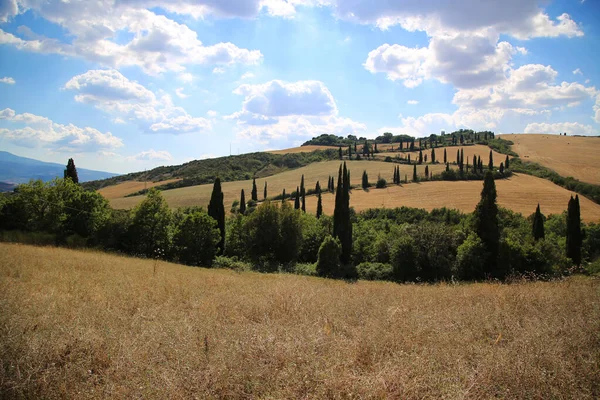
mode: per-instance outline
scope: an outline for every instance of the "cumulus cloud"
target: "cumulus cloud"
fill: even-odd
[[[251,79],[255,77],[255,74],[251,72],[246,72],[239,78],[243,80],[246,79]]]
[[[526,133],[539,133],[556,134],[564,132],[568,133],[570,135],[598,135],[599,131],[590,125],[586,125],[576,122],[563,122],[561,123],[532,123],[527,125],[524,131]]]
[[[65,89],[77,92],[74,100],[92,105],[116,118],[124,119],[136,122],[145,131],[151,133],[170,133],[203,132],[212,130],[211,122],[204,118],[191,116],[181,107],[174,106],[170,96],[164,95],[159,98],[155,94],[136,82],[131,81],[116,70],[91,70],[85,73],[74,77],[65,84]],[[183,93],[178,88],[177,93],[180,98]]]
[[[106,0],[94,2],[76,0],[69,2],[43,2],[25,1],[23,11],[30,8],[46,19],[63,27],[74,39],[68,43],[31,34],[27,28],[29,39],[24,39],[0,30],[0,44],[8,44],[25,51],[62,54],[81,58],[115,68],[126,66],[137,66],[149,74],[157,74],[167,71],[181,72],[185,69],[184,65],[204,64],[209,65],[255,64],[260,62],[262,58],[260,51],[240,48],[231,43],[219,43],[206,47],[198,38],[196,32],[185,25],[145,9],[143,2],[117,2]],[[125,36],[131,36],[131,40],[125,43],[118,42]]]
[[[149,149],[151,150],[143,151],[133,156],[125,158],[129,161],[149,161],[154,160],[167,161],[171,161],[173,157],[168,151],[157,151],[153,149]]]
[[[303,116],[324,116],[337,114],[337,107],[332,95],[325,85],[319,81],[300,81],[291,83],[275,80],[263,84],[255,85],[244,84],[238,87],[233,93],[245,96],[243,104],[243,111],[252,115],[260,115],[266,117]]]
[[[583,75],[583,74],[580,68],[578,68],[574,70],[571,72],[575,75]]]
[[[14,79],[11,77],[3,77],[5,78],[0,78],[0,83],[4,83],[7,84],[12,85],[16,83]]]
[[[0,111],[0,119],[20,127],[0,129],[0,137],[23,147],[47,147],[55,150],[64,151],[93,152],[100,150],[110,150],[124,146],[122,140],[109,132],[103,133],[93,128],[87,127],[82,128],[71,124],[65,125],[56,123],[48,118],[29,113],[18,114],[9,108]]]
[[[182,87],[176,89],[176,95],[180,98],[184,99],[189,97],[191,96],[184,93],[183,92],[184,88]]]
[[[419,101],[415,100],[409,100],[408,99],[407,104],[411,105],[415,105],[419,104]]]
[[[17,0],[5,0],[0,3],[0,22],[7,22],[9,19],[18,14],[19,9],[18,7]]]
[[[593,118],[595,122],[600,123],[600,94],[598,94],[596,98],[596,101],[594,106],[593,107],[594,114]]]

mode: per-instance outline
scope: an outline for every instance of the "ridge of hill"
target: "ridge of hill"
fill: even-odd
[[[62,178],[66,164],[62,164],[46,162],[30,158],[18,156],[5,151],[0,151],[0,182],[8,184],[16,184],[25,183],[32,179],[40,179],[44,181],[48,181],[57,177]],[[77,168],[78,175],[80,182],[90,181],[114,177],[118,175],[114,173],[86,169],[84,168]]]

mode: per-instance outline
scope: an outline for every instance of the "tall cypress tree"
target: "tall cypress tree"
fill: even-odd
[[[350,144],[348,147],[348,158],[351,159],[352,153],[352,148]]]
[[[339,147],[338,152],[339,159],[342,160],[343,158],[343,154],[342,149],[343,148]]]
[[[431,153],[431,163],[435,163],[435,158],[436,158],[435,154],[435,150],[436,149],[432,148]]]
[[[295,198],[294,208],[296,209],[300,209],[300,191],[298,186],[297,188]]]
[[[413,182],[417,182],[418,178],[417,175],[417,171],[416,164],[412,166],[414,167],[413,170],[413,176],[412,180]]]
[[[350,187],[349,173],[346,164],[345,162],[342,169],[341,165],[338,177],[338,185],[336,193],[333,226],[333,236],[339,239],[341,244],[342,250],[340,260],[343,264],[348,264],[350,261],[352,246],[352,225],[350,220],[349,197],[349,185]]]
[[[315,191],[317,194],[322,192],[321,191],[320,183],[321,182],[317,181],[315,187]]]
[[[257,179],[253,178],[253,184],[251,194],[251,198],[253,201],[257,201],[258,199],[257,191],[256,180]]]
[[[322,205],[322,198],[320,190],[318,193],[317,209],[316,212],[316,217],[319,219],[323,212]]]
[[[425,167],[425,175],[426,179],[429,178],[429,169],[427,164]]]
[[[581,252],[582,238],[581,227],[580,208],[578,195],[576,195],[575,200],[572,196],[568,204],[567,217],[567,227],[566,248],[567,256],[577,265],[581,265]]]
[[[423,162],[423,157],[422,150],[420,150],[419,153],[418,164],[422,164]]]
[[[240,214],[244,215],[246,211],[246,206],[245,193],[243,189],[241,191],[240,199],[240,203],[239,210]]]
[[[284,187],[282,194],[282,203],[285,203],[286,196],[286,192]]]
[[[534,240],[544,239],[545,237],[544,224],[544,220],[543,216],[541,212],[539,203],[538,203],[533,220],[532,233]]]
[[[461,171],[463,170],[464,166],[464,150],[465,149],[461,148],[460,153],[460,167]]]
[[[267,198],[267,181],[265,181],[264,189],[263,194],[263,199],[266,200]]]
[[[213,189],[208,207],[208,215],[217,221],[217,225],[219,229],[220,233],[220,240],[218,246],[218,254],[222,254],[224,249],[225,239],[225,219],[224,196],[221,186],[220,178],[217,177],[214,182]]]
[[[362,187],[363,189],[367,189],[369,186],[368,180],[368,176],[366,170],[363,171],[362,180]]]
[[[461,150],[457,149],[456,162],[457,166],[461,165],[460,164],[460,151]]]
[[[449,163],[446,163],[446,172],[450,172],[448,171],[450,170]]]
[[[443,161],[444,159],[444,164],[448,163],[447,162],[447,155],[446,148],[444,148],[444,157]]]
[[[506,155],[505,164],[505,169],[509,169],[510,167],[509,161],[509,157],[510,156]]]
[[[497,195],[495,183],[491,170],[485,174],[483,189],[481,193],[481,199],[474,212],[475,222],[475,230],[482,241],[485,249],[485,263],[488,267],[487,271],[492,277],[499,278],[504,278],[503,273],[498,268],[498,256],[500,235],[500,231],[498,219],[498,207],[496,201]]]
[[[73,158],[70,158],[67,165],[65,170],[64,171],[64,179],[70,178],[74,183],[78,184],[79,181],[78,176],[77,170],[75,166]]]
[[[492,169],[493,171],[493,155],[492,150],[490,150],[489,155],[488,169],[491,171]]]
[[[477,172],[477,158],[478,158],[476,154],[473,159],[473,171],[476,172]]]
[[[304,175],[302,175],[301,180],[300,192],[302,203],[301,208],[304,213],[306,211],[306,207],[305,202],[306,194],[304,182]]]

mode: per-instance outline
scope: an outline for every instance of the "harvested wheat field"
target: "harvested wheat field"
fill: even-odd
[[[600,137],[580,137],[539,134],[507,134],[499,137],[513,142],[512,150],[519,154],[522,160],[536,162],[555,171],[565,177],[570,176],[589,183],[600,184]]]
[[[181,179],[171,179],[157,182],[129,181],[123,182],[118,184],[105,187],[98,190],[98,192],[108,199],[114,199],[122,197],[137,192],[146,188],[151,188],[157,186],[162,185],[173,182],[179,181]]]
[[[457,150],[463,150],[465,164],[473,165],[473,157],[476,155],[480,157],[484,166],[488,166],[490,147],[483,145],[470,145],[468,146],[456,146],[435,148],[436,161],[442,163],[443,163],[444,148],[447,152],[447,161],[450,163],[456,163],[457,159]],[[390,152],[376,153],[375,156],[379,158],[392,157],[401,156],[399,157],[406,159],[410,153],[412,162],[418,159],[419,151],[401,153],[397,152]],[[506,155],[493,151],[492,150],[494,165],[498,167],[505,161]],[[423,150],[423,156],[427,155],[428,161],[429,163],[431,160],[431,149]]]
[[[295,191],[301,180],[301,176],[305,174],[305,187],[312,190],[318,180],[322,187],[326,189],[329,176],[333,176],[337,179],[340,161],[325,161],[327,162],[314,163],[304,167],[287,171],[265,178],[257,178],[258,199],[262,200],[264,184],[267,180],[269,198],[281,194],[284,188],[288,194]],[[213,185],[207,184],[163,191],[163,195],[171,207],[202,206],[206,207],[209,203]],[[390,183],[393,177],[393,170],[396,164],[378,161],[347,161],[347,165],[351,170],[351,179],[353,184],[360,185],[363,170],[367,171],[370,180],[374,185],[379,174]],[[224,204],[228,210],[233,201],[240,199],[240,191],[244,189],[246,197],[249,201],[252,188],[252,180],[240,181],[222,183],[222,189],[224,193]],[[131,208],[143,200],[145,196],[137,196],[125,198],[111,198],[111,205],[116,208]],[[405,175],[411,181],[413,168],[407,165],[400,165],[403,180]],[[428,165],[430,172],[435,174],[445,169],[444,164]],[[418,165],[417,169],[419,176],[424,176],[425,165]]]
[[[92,252],[0,244],[0,319],[1,345],[0,398],[145,398],[167,399],[214,398],[475,398],[566,398],[591,399],[600,397],[600,280],[576,276],[562,281],[512,284],[408,285],[368,282],[349,283],[298,276],[210,270]]]
[[[469,213],[474,211],[476,205],[479,201],[483,183],[479,181],[435,181],[415,184],[411,183],[400,186],[393,185],[383,189],[371,189],[367,191],[356,189],[352,191],[350,198],[350,204],[357,211],[373,208],[391,208],[405,206],[430,210],[443,207],[460,210]],[[570,196],[576,194],[554,184],[547,180],[524,174],[515,174],[510,178],[496,181],[499,205],[528,216],[534,212],[538,202],[544,215],[559,214],[566,210]],[[581,217],[586,222],[600,222],[600,206],[580,195]],[[325,214],[332,215],[335,206],[334,195],[329,193],[322,196],[323,210]],[[317,199],[314,195],[306,198],[306,207],[308,212],[316,212]]]
[[[318,150],[328,150],[332,149],[334,150],[338,150],[338,146],[334,146],[312,145],[306,145],[308,146],[303,146],[292,148],[280,150],[276,150],[268,151],[268,153],[275,154],[284,154],[299,153],[312,152]]]

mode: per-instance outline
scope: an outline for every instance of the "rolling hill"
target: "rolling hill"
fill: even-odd
[[[16,184],[25,183],[32,179],[39,179],[46,181],[59,177],[62,178],[65,165],[40,161],[35,159],[17,156],[8,152],[0,151],[0,182],[11,184]],[[81,168],[77,168],[79,180],[83,182],[91,181],[109,178],[117,176],[118,174]]]

